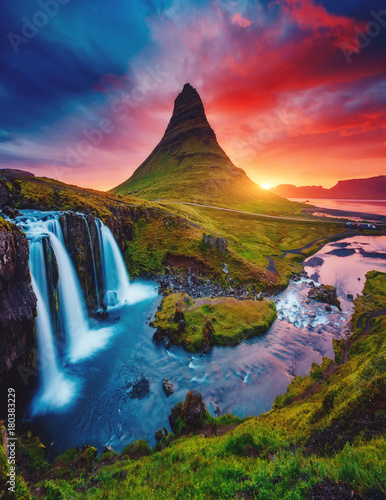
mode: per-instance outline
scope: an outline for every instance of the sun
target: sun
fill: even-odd
[[[268,190],[272,187],[272,184],[266,183],[261,183],[260,185],[263,189]]]

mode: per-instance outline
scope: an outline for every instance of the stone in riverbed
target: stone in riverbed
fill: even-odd
[[[165,437],[166,437],[168,433],[166,428],[164,427],[162,427],[158,429],[155,434],[156,441],[159,442]]]
[[[182,432],[188,432],[193,429],[200,427],[203,418],[207,412],[202,396],[198,391],[194,390],[188,392],[184,404],[181,401],[173,407],[169,418],[169,422],[173,432],[176,433],[182,422]]]
[[[169,337],[165,336],[163,340],[163,344],[165,349],[170,349],[171,345],[171,341],[170,341]]]
[[[324,303],[328,304],[330,306],[336,306],[341,311],[340,303],[338,299],[336,290],[333,286],[327,285],[321,285],[318,287],[312,288],[308,293],[308,298]]]
[[[174,384],[170,381],[168,379],[164,379],[163,382],[163,388],[166,395],[167,396],[169,396],[174,393]]]
[[[143,376],[142,375],[139,379],[132,384],[131,383],[128,385],[129,391],[129,395],[130,399],[142,399],[149,396],[150,390],[150,384],[148,380]]]
[[[13,219],[20,215],[19,209],[8,206],[6,206],[2,211],[1,213]]]
[[[159,326],[153,336],[153,341],[158,342],[162,342],[164,338],[165,334],[164,330],[160,327]]]

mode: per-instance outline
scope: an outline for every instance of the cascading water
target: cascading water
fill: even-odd
[[[52,233],[58,238],[60,242],[64,245],[64,241],[62,229],[60,223],[58,219],[50,219],[46,221],[46,226],[48,231]]]
[[[37,311],[36,324],[37,338],[41,384],[40,392],[35,404],[35,412],[41,412],[48,405],[52,407],[60,408],[68,404],[71,399],[74,392],[75,383],[66,376],[63,371],[59,369],[58,362],[58,354],[55,346],[53,328],[50,318],[48,306],[49,302],[48,297],[47,279],[43,243],[42,237],[31,242],[30,247],[30,265],[32,284],[37,300]]]
[[[105,294],[104,299],[108,308],[113,308],[125,305],[131,305],[138,302],[155,296],[154,288],[143,284],[131,284],[122,254],[114,237],[110,229],[97,219],[96,222],[100,244],[102,264],[102,270]]]
[[[74,363],[89,357],[106,346],[114,330],[112,326],[104,328],[91,328],[84,299],[78,277],[66,247],[59,219],[60,213],[44,213],[35,211],[26,213],[14,220],[26,233],[30,248],[30,266],[33,288],[37,298],[37,311],[36,326],[41,386],[33,408],[34,413],[42,413],[54,408],[61,408],[73,400],[79,384],[68,375],[70,368],[66,362]],[[148,285],[130,283],[123,258],[118,246],[110,230],[100,221],[96,219],[96,223],[102,268],[102,276],[107,304],[111,309],[126,304],[132,304],[156,296],[156,289]],[[54,326],[50,312],[50,288],[48,282],[50,278],[47,244],[55,258],[58,271],[58,279],[57,283],[59,327]],[[90,229],[85,218],[90,243],[96,290],[99,305],[99,293],[97,275]],[[56,328],[65,332],[64,344],[66,348],[62,354],[62,347],[57,340]]]
[[[111,333],[111,329],[105,328],[97,331],[90,329],[84,300],[78,279],[70,258],[65,247],[55,235],[50,233],[50,241],[53,248],[58,266],[59,274],[59,279],[58,283],[59,291],[59,315],[62,317],[69,343],[68,352],[68,357],[71,362],[75,362],[88,357],[98,350],[105,346]]]
[[[41,388],[38,396],[35,402],[35,412],[40,413],[48,407],[60,408],[67,405],[73,397],[75,388],[75,382],[67,377],[63,371],[58,368],[58,359],[54,341],[54,336],[47,306],[41,294],[38,286],[32,275],[32,284],[37,300],[37,315],[36,320],[37,340],[37,344],[39,356],[39,364],[41,380]]]

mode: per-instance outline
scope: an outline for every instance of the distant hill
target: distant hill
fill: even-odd
[[[355,179],[340,181],[332,188],[326,189],[321,186],[307,186],[297,187],[293,185],[283,184],[277,186],[270,189],[270,191],[280,196],[287,198],[315,198],[338,199],[356,199],[379,200],[386,200],[386,175],[362,179]]]
[[[243,170],[235,166],[217,142],[216,136],[206,117],[204,107],[199,94],[190,84],[186,84],[175,100],[173,115],[162,139],[150,155],[137,169],[129,179],[112,190],[115,193],[123,195],[138,190],[137,196],[150,200],[165,199],[235,207],[258,201],[267,201],[269,205],[288,206],[288,202],[263,189],[252,181]]]

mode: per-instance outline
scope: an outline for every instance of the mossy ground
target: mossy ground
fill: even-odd
[[[178,499],[304,499],[312,487],[327,478],[336,481],[343,481],[364,498],[371,498],[371,494],[382,495],[374,498],[383,498],[386,491],[386,443],[385,439],[386,417],[386,361],[385,357],[386,323],[385,300],[386,274],[372,272],[368,274],[363,296],[356,300],[353,322],[353,336],[347,341],[349,361],[339,366],[325,359],[321,367],[314,366],[310,376],[303,379],[295,378],[285,396],[278,397],[274,409],[259,417],[246,420],[223,436],[205,437],[201,435],[163,438],[165,447],[158,445],[151,454],[138,460],[133,460],[122,457],[113,464],[90,470],[66,482],[56,476],[52,468],[50,479],[36,484],[28,484],[29,494],[22,478],[23,470],[17,470],[20,480],[18,498],[32,498],[38,486],[40,498],[136,499],[141,500]],[[4,452],[1,446],[0,453],[4,474]],[[312,385],[316,389],[303,397]],[[330,373],[324,381],[323,377],[330,368]],[[363,321],[363,313],[371,320]]]
[[[233,298],[201,299],[193,299],[187,295],[177,294],[170,295],[162,301],[162,310],[156,313],[156,317],[153,323],[155,327],[161,327],[163,331],[169,332],[170,338],[177,344],[182,345],[187,349],[193,351],[199,350],[203,344],[205,332],[204,328],[207,318],[212,323],[213,329],[214,344],[233,346],[250,337],[265,333],[276,318],[276,311],[273,302],[265,300],[259,301],[248,300],[240,301]],[[183,312],[186,327],[183,331],[179,331],[179,324],[174,319],[176,315],[176,310]]]

